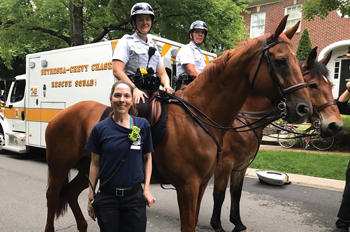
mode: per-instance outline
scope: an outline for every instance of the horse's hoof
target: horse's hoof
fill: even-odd
[[[232,231],[233,232],[249,232],[247,228],[243,229],[244,228],[239,228],[235,227]]]
[[[225,232],[225,230],[221,227],[217,229],[216,228],[215,232]]]
[[[237,230],[235,229],[231,231],[234,232],[249,232],[248,229],[241,230]]]

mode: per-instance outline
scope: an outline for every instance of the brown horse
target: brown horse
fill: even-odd
[[[211,221],[212,226],[216,232],[223,232],[220,219],[222,205],[225,197],[225,193],[228,181],[230,177],[230,189],[231,199],[230,220],[235,226],[233,232],[243,231],[247,231],[245,225],[241,222],[239,206],[245,173],[250,161],[256,154],[259,148],[258,139],[262,138],[263,126],[257,130],[258,137],[257,139],[253,131],[241,133],[235,133],[229,132],[225,134],[224,141],[223,151],[214,174],[214,188],[213,192],[214,206]],[[315,61],[317,55],[316,48],[314,48],[305,62],[300,62],[300,66],[309,90],[311,99],[313,104],[316,109],[315,114],[318,117],[312,118],[312,121],[320,118],[320,131],[322,137],[329,137],[334,136],[342,129],[343,125],[338,108],[334,103],[334,99],[332,95],[332,89],[331,82],[327,79],[328,73],[326,66],[330,58],[330,54],[319,62]],[[245,111],[256,111],[260,112],[273,108],[268,100],[255,95],[250,95],[242,108]],[[243,125],[238,120],[234,120],[234,126],[238,126]]]
[[[249,92],[253,91],[267,97],[277,105],[282,100],[286,101],[288,120],[295,122],[301,122],[310,116],[312,109],[311,101],[299,67],[298,62],[290,47],[290,40],[299,24],[283,33],[288,16],[284,16],[274,34],[269,34],[246,41],[234,50],[228,51],[218,59],[206,67],[197,79],[188,86],[184,92],[178,91],[175,96],[184,95],[183,99],[190,103],[219,125],[226,127],[230,126],[244,103]],[[194,232],[198,218],[200,203],[209,179],[213,175],[217,162],[217,156],[226,130],[201,127],[182,106],[169,104],[166,135],[161,143],[154,149],[153,158],[163,178],[176,187],[181,223],[181,231]],[[83,149],[92,128],[98,121],[103,111],[107,106],[94,102],[80,102],[64,110],[54,117],[46,129],[46,134],[48,173],[47,205],[48,209],[46,231],[54,231],[54,217],[63,214],[67,202],[72,210],[77,222],[78,231],[87,231],[87,225],[77,201],[78,195],[89,186],[85,175],[88,171],[88,162],[78,165],[79,174],[69,183],[68,176],[69,170],[81,160],[89,160],[90,154]],[[207,128],[207,133],[202,128]]]

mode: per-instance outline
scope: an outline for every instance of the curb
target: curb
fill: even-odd
[[[290,174],[287,173],[292,184],[294,184],[311,187],[324,189],[336,191],[343,192],[345,185],[345,181],[336,180],[323,178],[306,176],[302,175]],[[248,168],[245,177],[246,177],[258,179],[257,175],[256,174],[257,169],[254,169]]]

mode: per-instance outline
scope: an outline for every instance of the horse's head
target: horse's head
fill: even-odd
[[[273,105],[278,105],[281,109],[285,108],[286,115],[284,119],[291,123],[300,123],[306,120],[312,114],[312,106],[306,83],[305,83],[299,67],[299,63],[291,48],[290,40],[295,33],[299,25],[299,21],[295,26],[283,33],[287,21],[288,15],[286,15],[282,20],[273,34],[268,34],[258,38],[263,45],[260,61],[255,60],[257,68],[252,71],[249,80],[254,91],[262,93],[269,98]],[[271,91],[272,88],[276,91]],[[255,51],[259,54],[257,50]]]
[[[311,118],[311,122],[316,123],[320,122],[320,132],[321,137],[325,138],[334,136],[343,128],[343,123],[337,106],[334,100],[332,93],[332,85],[328,78],[328,70],[326,66],[331,57],[332,53],[330,52],[327,57],[323,58],[320,62],[316,61],[317,53],[317,47],[315,47],[310,53],[307,60],[300,62],[300,67],[302,71],[305,81],[308,85],[311,100],[314,107],[314,112]]]

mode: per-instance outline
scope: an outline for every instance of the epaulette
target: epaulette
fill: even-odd
[[[131,35],[126,34],[121,38],[124,39],[132,39],[135,38]]]

